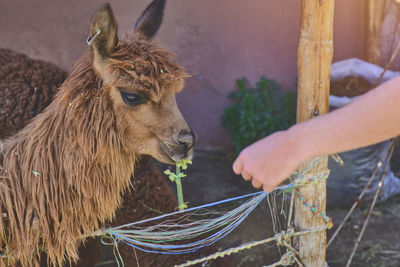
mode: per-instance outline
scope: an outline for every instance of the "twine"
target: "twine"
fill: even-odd
[[[112,241],[105,244],[114,246],[114,254],[120,267],[119,262],[123,263],[118,250],[118,242],[120,241],[134,248],[147,252],[166,254],[179,254],[193,252],[201,248],[212,244],[221,239],[234,230],[254,209],[269,194],[263,191],[251,194],[228,199],[148,219],[141,221],[99,231],[93,235],[100,235],[106,233]],[[291,178],[292,183],[278,187],[274,190],[279,190],[285,192],[292,192],[291,207],[289,214],[289,220],[291,220],[293,211],[292,207],[294,195],[297,195],[305,206],[310,209],[313,214],[323,219],[325,223],[324,227],[299,232],[295,232],[288,220],[288,229],[277,234],[273,237],[258,241],[250,242],[240,246],[215,253],[211,255],[176,266],[190,266],[199,263],[233,254],[252,247],[271,242],[276,241],[277,246],[285,247],[287,251],[279,261],[269,266],[270,267],[281,265],[287,266],[296,263],[300,266],[303,266],[298,258],[298,252],[292,247],[291,242],[292,237],[326,230],[332,227],[332,221],[325,213],[310,205],[299,192],[294,189],[304,185],[325,182],[329,175],[329,171],[324,171],[313,176],[307,173],[318,164],[324,157],[320,157],[313,161],[306,169],[299,173],[296,172]],[[251,199],[242,204],[238,207],[225,213],[213,211],[207,208],[226,203],[242,199],[252,197]],[[172,243],[179,240],[183,241],[196,238],[208,233],[212,234],[194,242],[183,244]],[[166,221],[150,226],[141,226],[139,225],[161,219],[167,219]],[[189,216],[198,216],[199,220],[192,220],[188,223],[184,222]],[[170,216],[183,214],[179,219],[169,219]],[[210,219],[206,219],[201,216],[214,216]],[[203,213],[199,213],[202,209]]]
[[[329,169],[318,174],[314,175],[307,174],[300,178],[297,178],[293,183],[293,187],[299,187],[304,185],[315,184],[326,181],[330,173]]]
[[[275,241],[278,246],[282,246],[286,248],[287,252],[281,256],[280,260],[277,262],[265,267],[288,266],[296,263],[300,266],[304,266],[303,265],[298,258],[298,251],[292,247],[291,242],[292,237],[322,231],[333,227],[332,219],[323,212],[318,210],[318,208],[314,207],[308,203],[300,192],[296,191],[297,196],[299,197],[303,205],[310,209],[313,214],[323,219],[326,223],[323,227],[314,229],[297,232],[291,227],[287,229],[287,230],[277,234],[273,237],[258,241],[250,242],[240,246],[212,254],[212,255],[195,260],[189,261],[180,265],[175,265],[175,267],[179,267],[190,266],[210,260],[212,260],[245,250],[260,245]],[[328,170],[322,172],[316,175],[305,174],[318,164],[322,158],[319,158],[313,162],[300,174],[296,172],[292,177],[297,175],[297,177],[288,189],[285,190],[294,192],[294,189],[305,185],[325,182],[329,175],[330,171]],[[335,154],[334,160],[340,164],[344,162]],[[291,207],[289,217],[290,219],[293,211]],[[293,202],[293,194],[292,196],[292,204]],[[288,226],[291,224],[288,221]]]
[[[326,213],[323,212],[318,210],[318,208],[314,206],[314,207],[307,202],[301,193],[297,191],[296,193],[304,206],[310,209],[313,214],[323,219],[327,224],[327,229],[331,229],[333,226],[332,218],[327,216]]]
[[[290,250],[282,256],[280,261],[271,265],[266,266],[269,267],[273,267],[278,266],[283,262],[287,262],[291,256],[295,262],[290,263],[292,264],[296,262],[301,266],[303,266],[300,262],[296,260],[298,252],[291,246],[290,241],[292,237],[297,236],[323,231],[327,229],[327,225],[322,226],[324,227],[309,230],[305,230],[300,232],[295,232],[293,228],[289,228],[289,229],[280,233],[274,234],[276,236],[257,241],[253,241],[234,248],[232,248],[222,251],[217,252],[208,256],[194,260],[186,261],[188,262],[178,265],[173,266],[176,267],[183,267],[190,266],[210,260],[214,260],[222,257],[237,253],[244,250],[253,248],[253,247],[269,243],[276,240],[278,246],[279,245],[284,246]]]
[[[101,242],[103,245],[112,246],[113,246],[113,253],[115,260],[116,258],[117,267],[125,267],[124,262],[120,253],[118,246],[118,240],[111,235],[104,234],[106,235],[101,236]]]
[[[175,265],[175,267],[184,267],[193,265],[204,262],[204,261],[213,260],[232,254],[237,253],[243,250],[250,249],[256,246],[269,243],[273,241],[275,241],[279,244],[281,244],[285,241],[282,240],[290,239],[293,235],[295,230],[291,229],[287,230],[277,234],[273,237],[268,238],[263,240],[250,242],[237,247],[228,249],[224,251],[218,252],[217,252],[206,257],[190,261],[187,261],[186,263],[179,265]]]

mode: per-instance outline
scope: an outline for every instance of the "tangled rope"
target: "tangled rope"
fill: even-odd
[[[208,246],[223,238],[235,229],[261,202],[269,194],[263,191],[255,193],[228,199],[148,219],[116,227],[97,231],[94,235],[107,236],[111,241],[107,243],[114,246],[114,252],[118,254],[118,243],[122,242],[134,248],[147,252],[166,254],[180,254],[193,252],[203,247]],[[292,193],[291,204],[288,222],[288,229],[266,239],[247,243],[238,247],[228,249],[197,260],[193,260],[177,266],[189,266],[228,255],[263,244],[275,241],[277,245],[286,248],[287,252],[282,255],[280,260],[269,267],[282,265],[286,266],[296,263],[302,266],[297,256],[298,252],[292,247],[291,242],[292,237],[324,230],[332,226],[332,221],[326,214],[309,204],[299,192],[295,195],[295,188],[309,184],[314,184],[325,181],[329,175],[329,171],[325,171],[313,176],[307,173],[319,163],[322,157],[309,164],[311,165],[300,173],[296,173],[291,177],[292,183],[278,187],[274,190]],[[290,225],[293,209],[293,199],[297,195],[303,204],[324,221],[324,226],[320,228],[296,232]],[[237,201],[245,201],[236,208],[225,211],[211,210],[212,207],[220,206]],[[119,263],[121,259],[116,255]],[[159,222],[151,225],[155,221]]]
[[[175,265],[175,267],[179,267],[190,266],[210,260],[214,260],[218,258],[242,251],[243,250],[252,248],[256,246],[269,243],[275,241],[278,246],[285,247],[287,251],[281,257],[279,261],[264,267],[289,266],[296,263],[300,266],[304,266],[298,258],[298,251],[293,248],[291,244],[292,237],[323,231],[329,229],[333,226],[332,219],[323,212],[318,210],[318,208],[314,207],[307,202],[300,192],[296,191],[295,188],[305,185],[318,183],[326,181],[329,175],[329,170],[320,173],[316,175],[311,175],[305,174],[308,172],[320,162],[321,158],[320,158],[311,163],[301,174],[295,173],[292,178],[295,177],[291,187],[287,191],[292,191],[292,198],[288,223],[288,229],[277,234],[273,237],[267,238],[259,241],[255,241],[247,243],[238,247],[228,249],[224,251],[218,252],[206,257],[201,258],[196,260],[188,261],[186,263],[179,265]],[[325,221],[325,225],[323,227],[314,229],[295,232],[293,227],[289,227],[293,210],[294,197],[295,193],[299,197],[303,205],[309,208],[312,213]],[[338,164],[342,165],[343,163],[341,159],[336,155],[332,157]]]
[[[293,228],[289,228],[288,230],[278,233],[273,237],[267,238],[262,240],[250,242],[237,247],[214,253],[214,254],[199,259],[188,261],[186,263],[174,266],[176,267],[183,267],[190,266],[210,260],[215,260],[215,259],[230,255],[248,249],[275,241],[278,246],[282,246],[287,248],[287,252],[283,255],[279,261],[271,265],[265,267],[286,266],[296,263],[300,266],[304,265],[297,259],[298,252],[292,247],[291,242],[292,237],[323,231],[328,228],[328,223],[322,227],[314,229],[295,232]]]
[[[210,260],[214,260],[218,258],[230,255],[236,253],[241,252],[239,251],[250,249],[256,246],[269,243],[273,241],[276,241],[278,245],[285,245],[285,247],[288,243],[288,240],[290,240],[294,234],[294,230],[295,229],[291,228],[286,231],[277,234],[273,237],[268,238],[263,240],[250,242],[237,247],[228,249],[224,251],[218,252],[203,258],[190,261],[187,261],[186,263],[179,265],[175,265],[175,267],[183,267],[190,266]],[[288,256],[284,259],[288,260],[290,256]]]

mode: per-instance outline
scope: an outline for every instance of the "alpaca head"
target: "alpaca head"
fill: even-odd
[[[182,90],[186,75],[182,67],[173,62],[171,54],[155,43],[150,41],[161,24],[165,0],[154,0],[146,9],[136,24],[134,32],[123,40],[118,39],[117,24],[110,5],[106,4],[100,8],[93,18],[90,28],[88,42],[91,46],[93,57],[93,68],[102,82],[101,90],[105,90],[112,104],[117,124],[119,138],[121,138],[125,150],[131,153],[150,155],[160,161],[167,163],[172,163],[185,159],[191,159],[193,152],[193,146],[197,138],[183,117],[176,103],[175,95]]]

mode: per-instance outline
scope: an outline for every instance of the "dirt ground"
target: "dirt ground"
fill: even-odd
[[[183,179],[183,186],[184,198],[191,207],[249,193],[254,191],[250,184],[246,183],[232,172],[231,168],[233,157],[230,153],[214,151],[196,151],[193,163],[186,172],[188,176]],[[400,207],[400,195],[391,198],[383,203],[379,203],[373,212],[371,219],[351,266],[369,267],[400,266]],[[237,229],[216,244],[219,249],[224,250],[251,241],[261,240],[274,235],[272,223],[267,201],[264,201]],[[361,208],[357,209],[333,244],[328,248],[327,259],[329,266],[334,267],[344,266],[349,256],[362,225],[370,203],[362,203]],[[279,252],[274,243],[270,245],[263,245],[229,256],[233,266],[244,267],[262,266],[274,263],[279,259]],[[335,226],[337,226],[346,214],[347,209],[330,209],[327,215],[332,216]],[[104,253],[102,260],[97,266],[115,266],[111,253]],[[392,168],[399,177],[400,171],[399,165],[400,159],[400,154],[398,151]],[[167,166],[158,163],[163,171]],[[328,236],[332,234],[336,227],[329,231]],[[171,187],[175,190],[175,185],[171,183]],[[279,200],[276,205],[280,207]]]

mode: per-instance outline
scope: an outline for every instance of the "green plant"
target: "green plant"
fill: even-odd
[[[270,80],[263,76],[254,88],[249,87],[248,82],[246,78],[238,79],[237,84],[238,89],[228,96],[237,103],[224,109],[222,118],[223,124],[230,134],[237,152],[240,152],[243,148],[256,141],[274,132],[288,128],[295,123],[296,115],[296,93],[289,91],[283,92],[278,84],[274,80]]]
[[[192,161],[183,159],[182,161],[176,163],[176,172],[174,173],[169,170],[169,169],[164,171],[164,174],[168,175],[168,176],[171,181],[176,183],[177,187],[178,208],[178,210],[183,210],[187,208],[187,204],[183,199],[183,191],[182,187],[181,178],[186,177],[186,173],[185,175],[181,170],[186,170],[188,166],[186,165],[191,164],[192,164]]]

